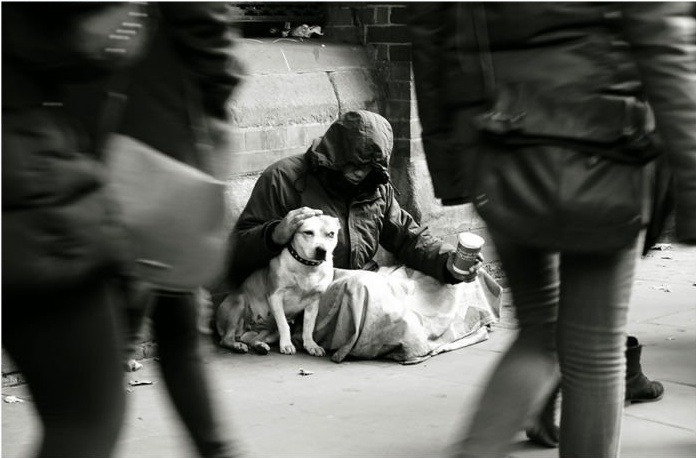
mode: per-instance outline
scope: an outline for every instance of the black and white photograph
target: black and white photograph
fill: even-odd
[[[2,383],[0,456],[15,458],[696,458],[696,2],[408,1],[399,2],[1,1],[2,137],[1,297]]]

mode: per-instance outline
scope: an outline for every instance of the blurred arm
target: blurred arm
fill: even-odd
[[[637,61],[648,99],[655,112],[657,128],[663,141],[674,176],[676,196],[676,232],[678,240],[696,244],[696,21],[693,3],[661,2],[622,3],[625,34]]]
[[[232,91],[241,78],[242,66],[234,54],[234,43],[237,35],[232,23],[231,9],[227,3],[217,2],[169,2],[160,4],[163,17],[171,25],[169,32],[179,54],[202,91],[206,110],[213,115],[224,119],[226,115],[225,104]]]

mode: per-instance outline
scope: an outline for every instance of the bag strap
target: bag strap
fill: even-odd
[[[490,99],[493,97],[496,85],[495,80],[495,75],[488,31],[485,5],[481,3],[471,3],[467,5],[469,6],[471,13],[475,38],[478,49],[479,60],[483,77],[483,84],[486,97]]]
[[[193,150],[190,155],[191,159],[191,164],[200,170],[206,171],[205,157],[210,156],[213,152],[214,146],[214,142],[208,119],[203,106],[202,97],[202,91],[196,87],[186,73],[185,69],[181,68],[182,79],[184,86],[184,102],[186,106],[188,122],[193,138]]]
[[[98,157],[103,158],[105,145],[109,135],[116,130],[125,109],[128,98],[127,91],[130,84],[131,76],[130,71],[123,71],[112,78],[111,82],[107,85],[106,98],[100,114],[95,137],[95,150]]]

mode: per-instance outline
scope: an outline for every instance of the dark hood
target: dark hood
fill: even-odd
[[[388,121],[378,114],[363,110],[347,112],[331,125],[323,137],[315,139],[306,155],[312,168],[322,167],[340,172],[348,163],[359,164],[371,163],[386,171],[393,146],[393,136],[392,129]]]

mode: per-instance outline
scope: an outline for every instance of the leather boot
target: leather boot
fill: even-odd
[[[664,392],[664,387],[660,382],[649,380],[642,372],[640,361],[642,347],[634,336],[628,336],[627,340],[626,359],[626,388],[625,399],[627,404],[643,402],[653,402],[662,399]]]

